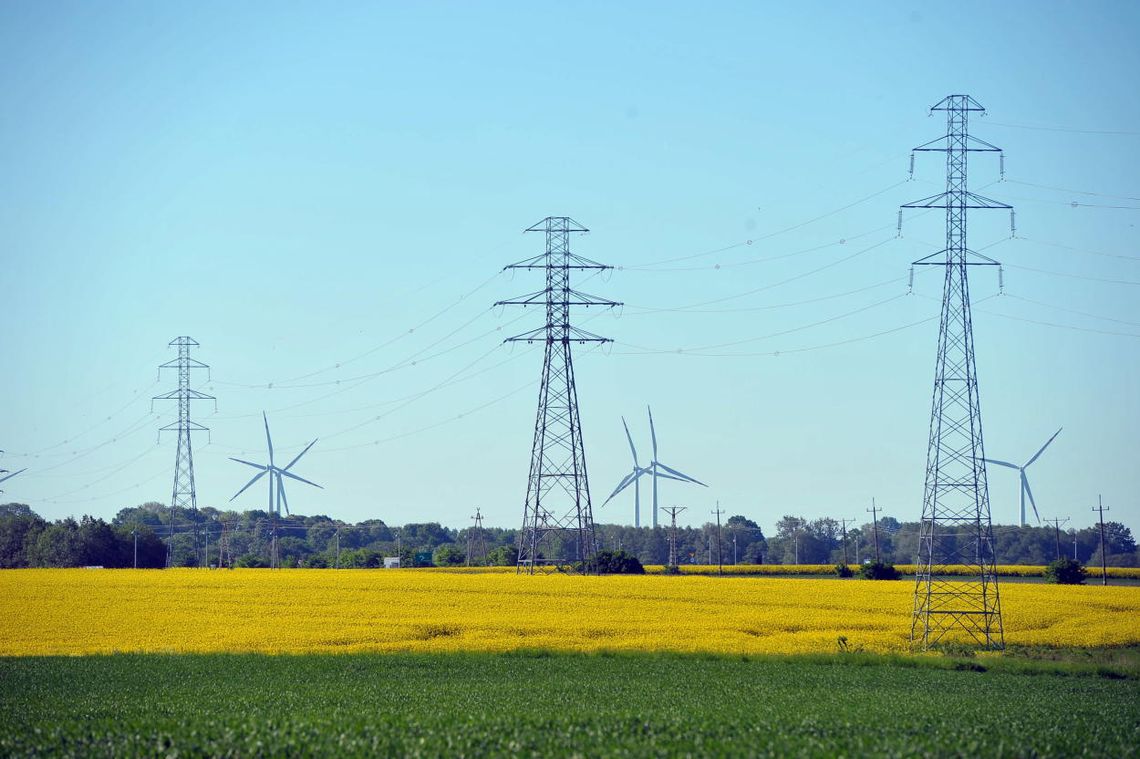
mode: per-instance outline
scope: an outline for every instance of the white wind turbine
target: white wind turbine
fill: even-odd
[[[1026,495],[1028,497],[1038,523],[1040,519],[1026,473],[1026,469],[1037,460],[1064,428],[1060,428],[1025,464],[1020,466],[1006,461],[984,458],[985,462],[1017,470],[1020,477],[1020,520],[1019,525],[1026,525]]]
[[[648,409],[650,423],[653,457],[648,466],[641,467],[634,444],[623,416],[622,420],[633,457],[633,470],[624,477],[603,504],[603,506],[631,484],[635,486],[635,526],[640,527],[640,492],[639,481],[642,475],[650,475],[653,479],[653,526],[658,527],[658,479],[664,479],[694,483],[706,487],[706,484],[658,461],[658,449],[652,412]]]

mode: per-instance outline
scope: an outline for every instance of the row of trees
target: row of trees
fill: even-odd
[[[517,561],[517,529],[485,528],[476,536],[472,528],[454,529],[432,522],[391,527],[379,519],[350,524],[322,516],[288,516],[276,520],[266,511],[173,510],[154,502],[121,510],[109,523],[94,517],[45,521],[24,504],[0,504],[0,568],[94,566],[156,568],[166,566],[168,558],[173,566],[267,566],[275,530],[282,567],[380,567],[387,556],[399,556],[404,567],[428,559],[436,565],[486,564],[511,565]],[[860,563],[878,558],[887,563],[911,563],[916,553],[919,525],[888,518],[845,530],[838,520],[785,516],[776,524],[776,533],[768,538],[754,521],[739,515],[730,517],[719,530],[715,524],[678,528],[676,537],[678,564],[735,563],[815,564]],[[1057,533],[1048,528],[995,526],[995,552],[1000,563],[1044,565],[1055,559],[1058,552],[1087,564],[1100,564],[1100,532],[1096,527]],[[596,525],[597,549],[624,551],[645,564],[668,564],[671,539],[668,528]],[[1105,523],[1107,563],[1113,566],[1140,566],[1136,543],[1127,527],[1114,521]],[[575,558],[574,545],[551,545],[550,557]]]

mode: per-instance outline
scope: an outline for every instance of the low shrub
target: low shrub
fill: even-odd
[[[835,565],[835,574],[841,578],[848,578],[853,576],[854,572],[847,564],[841,564],[843,563]]]
[[[896,580],[900,579],[901,575],[894,565],[879,561],[867,563],[861,566],[859,571],[859,575],[862,579],[877,580]]]
[[[1083,584],[1087,576],[1087,571],[1081,562],[1067,558],[1059,558],[1045,567],[1043,574],[1046,582],[1060,584]]]

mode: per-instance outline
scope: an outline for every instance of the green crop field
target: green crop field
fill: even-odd
[[[1140,744],[1140,682],[1134,668],[1016,660],[902,660],[858,655],[751,659],[654,655],[536,655],[120,655],[101,657],[0,659],[0,756],[133,756],[142,755],[296,756],[300,755],[439,756],[506,755],[668,756],[679,755],[768,756],[896,755],[901,756],[1135,756]]]

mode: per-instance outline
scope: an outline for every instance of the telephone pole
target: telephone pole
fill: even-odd
[[[665,507],[663,510],[670,515],[671,520],[670,535],[670,542],[669,565],[675,567],[679,566],[677,553],[676,536],[677,527],[676,522],[677,514],[686,509],[686,507],[672,506],[674,507]]]
[[[230,556],[229,537],[229,525],[227,521],[221,520],[222,529],[219,539],[218,551],[219,549],[219,558],[218,569],[225,568],[227,559],[230,559],[232,564],[232,557]]]
[[[196,494],[191,436],[194,431],[208,431],[208,428],[191,420],[191,400],[214,400],[216,409],[216,398],[190,388],[191,372],[195,369],[206,369],[209,377],[209,366],[190,357],[190,349],[200,344],[188,336],[180,336],[171,341],[169,346],[178,348],[178,358],[160,365],[158,369],[177,369],[179,382],[178,389],[152,398],[152,411],[154,400],[178,400],[179,420],[159,429],[159,438],[163,431],[177,431],[178,435],[172,494],[170,504],[170,525],[166,564],[167,568],[171,566],[176,513],[177,509],[196,511]],[[195,564],[199,564],[198,557],[197,529],[195,532]]]
[[[571,271],[605,271],[613,268],[570,253],[570,236],[590,231],[570,217],[548,217],[524,231],[544,233],[546,240],[545,253],[504,268],[545,271],[546,288],[526,296],[498,302],[494,305],[540,306],[545,309],[545,325],[509,339],[505,342],[545,343],[545,349],[522,529],[519,534],[517,573],[534,574],[537,565],[552,568],[588,567],[596,548],[593,518],[571,348],[573,344],[604,343],[612,341],[571,325],[571,307],[614,307],[622,304],[572,290],[570,282]]]
[[[711,513],[715,514],[717,522],[717,547],[718,569],[718,575],[723,575],[722,544],[721,526],[720,517],[723,512],[719,507],[719,501],[716,502],[717,508]]]
[[[843,561],[844,567],[848,566],[847,534],[847,523],[855,521],[852,519],[841,518],[842,531]]]
[[[1107,585],[1106,545],[1104,521],[1104,512],[1111,510],[1107,507],[1103,507],[1102,497],[1098,494],[1098,506],[1091,509],[1099,513],[1100,541],[1101,553],[1102,575],[1102,585]]]
[[[1066,524],[1069,520],[1068,516],[1065,519],[1057,518],[1042,520],[1048,523],[1053,523],[1055,528],[1056,556],[1057,561],[1061,559],[1060,534],[1059,528],[1061,524]]]
[[[872,500],[872,508],[865,510],[873,514],[873,530],[875,554],[875,560],[876,564],[880,563],[880,559],[879,542],[877,524],[877,509],[874,497]]]
[[[943,152],[946,157],[946,192],[903,205],[899,212],[900,235],[903,209],[945,209],[945,249],[915,261],[914,265],[943,266],[944,280],[922,512],[911,633],[911,645],[926,650],[946,637],[962,639],[985,649],[1005,648],[993,543],[967,271],[970,265],[1001,266],[997,261],[969,250],[967,243],[967,218],[969,209],[1002,209],[1010,211],[1013,232],[1013,207],[967,190],[967,161],[971,152],[1002,152],[999,148],[968,134],[969,114],[985,112],[983,107],[969,95],[949,95],[930,110],[946,113],[947,134],[915,148],[913,152]],[[952,576],[950,565],[972,565],[972,579]]]

